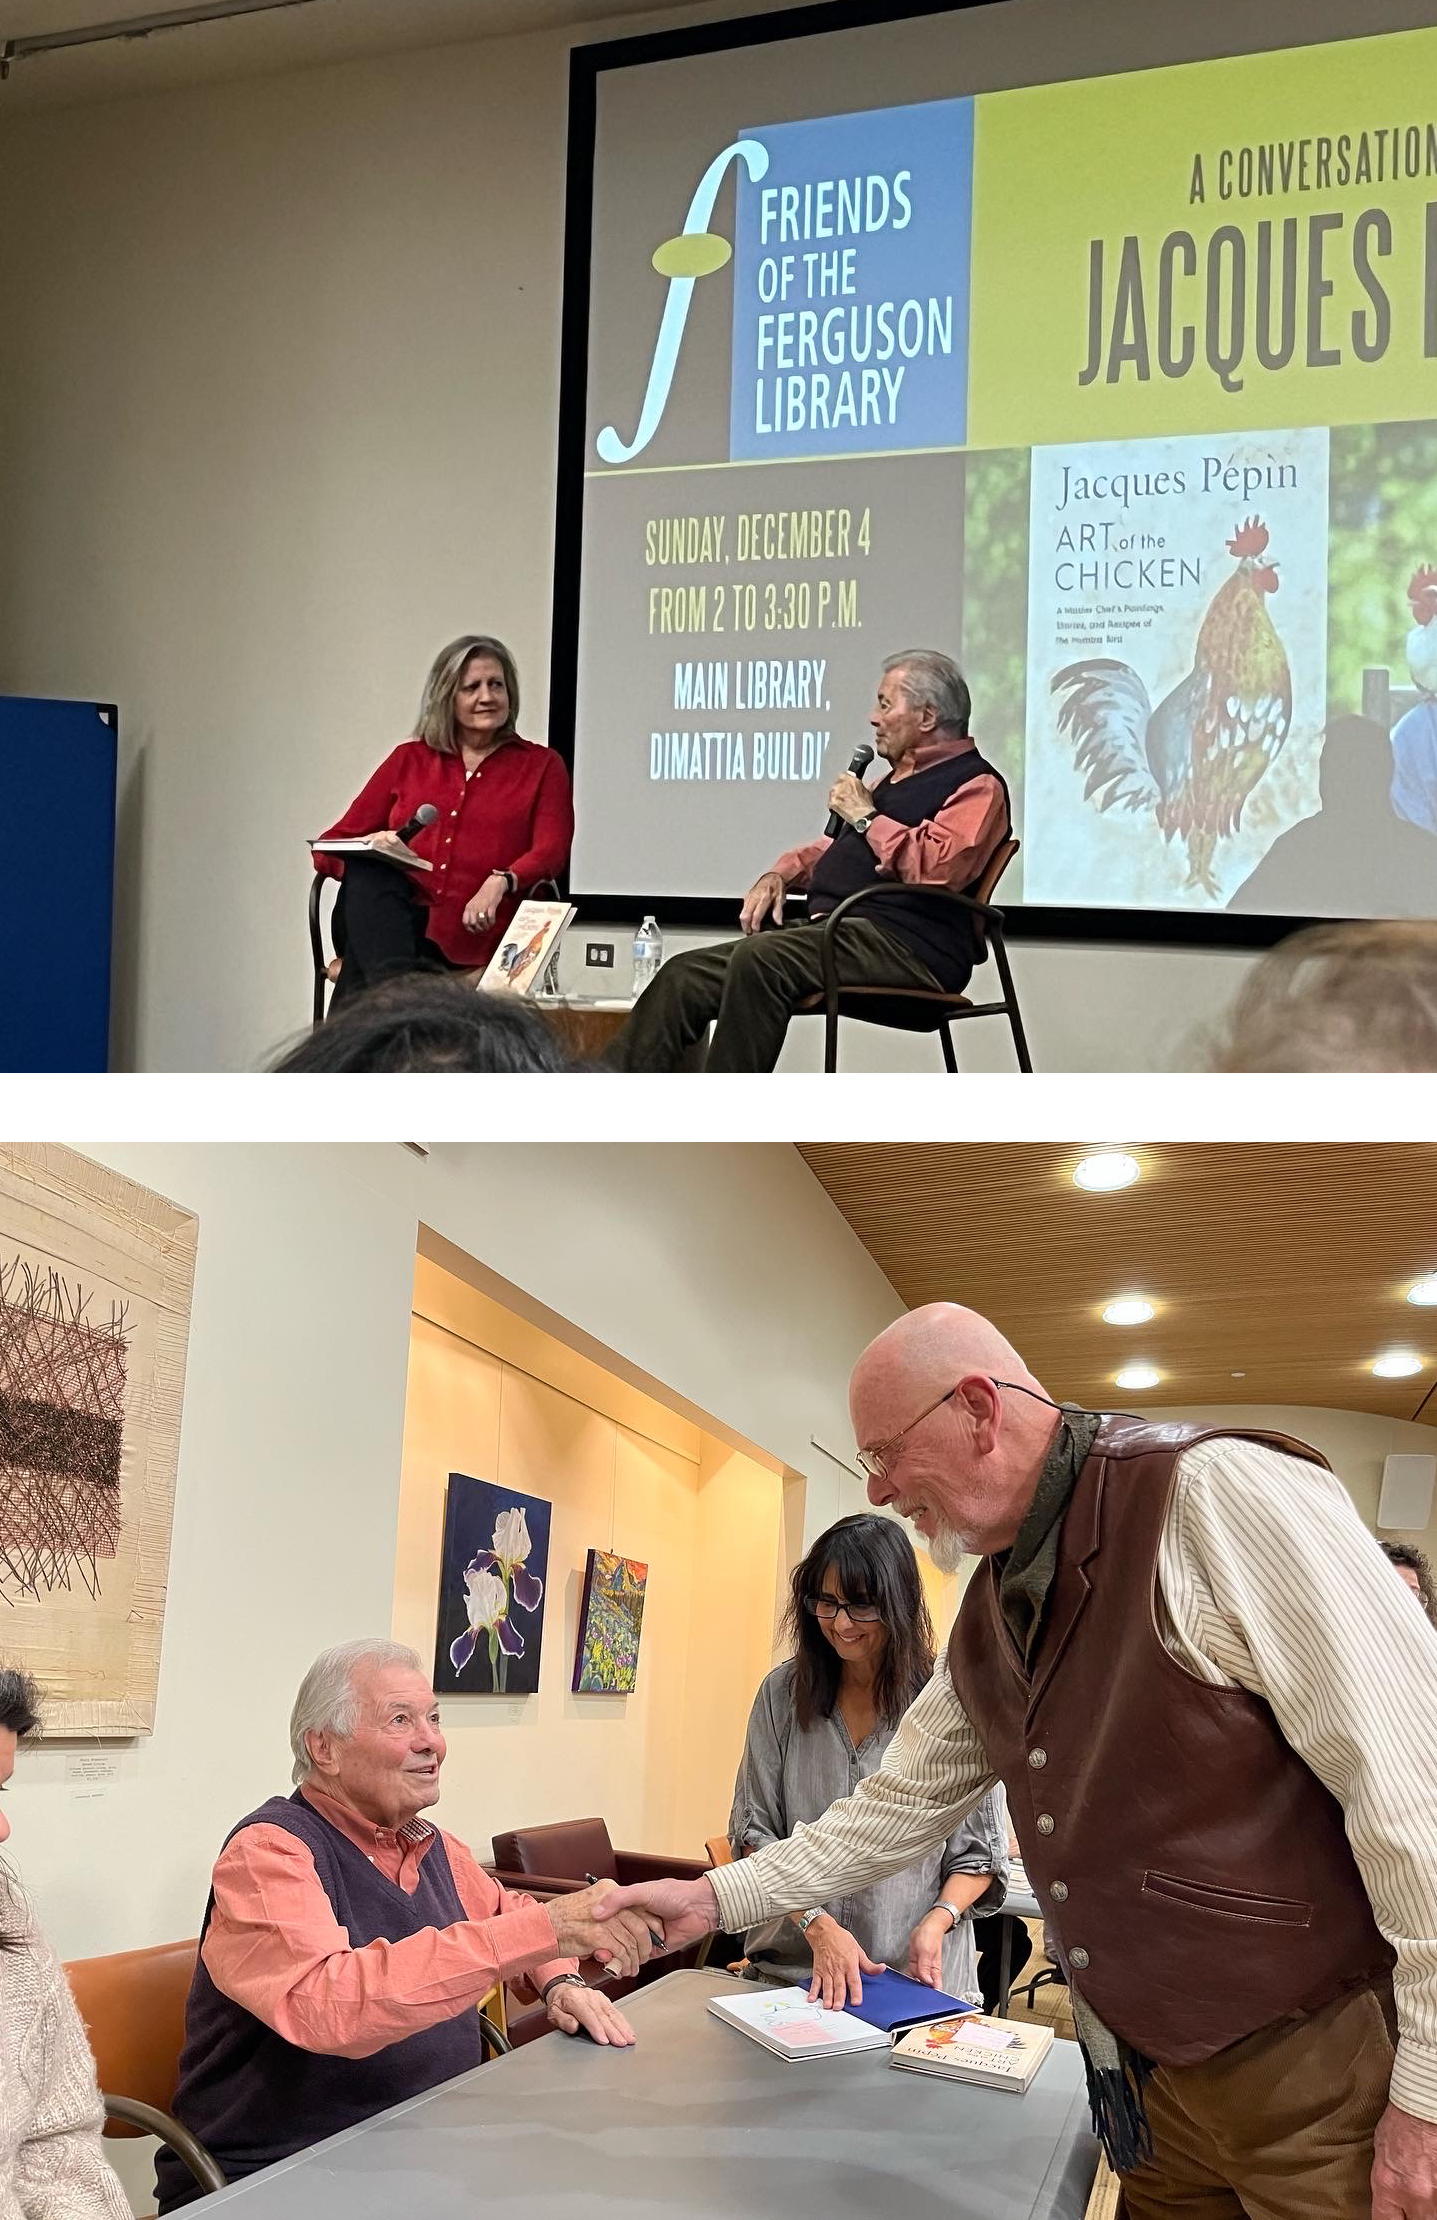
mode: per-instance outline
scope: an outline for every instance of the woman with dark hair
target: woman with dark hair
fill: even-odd
[[[271,1067],[280,1072],[324,1072],[357,1071],[554,1072],[570,1069],[554,1029],[531,1003],[506,992],[481,992],[459,979],[424,973],[413,973],[387,980],[347,1000],[325,1026],[305,1032]]]
[[[425,683],[415,734],[389,754],[324,838],[367,838],[371,854],[341,857],[315,853],[314,869],[342,880],[332,932],[340,958],[334,1001],[393,973],[418,968],[469,969],[485,967],[523,895],[566,870],[574,824],[568,772],[558,754],[518,736],[519,684],[515,661],[505,644],[490,636],[464,635],[439,651]],[[398,835],[427,803],[435,816],[405,842]],[[416,869],[416,856],[432,868]]]
[[[102,2110],[85,2033],[64,1976],[33,1920],[21,1891],[8,1875],[0,1872],[0,2215],[23,2215],[25,2220],[130,2220],[129,2205],[100,2148]],[[0,1789],[10,1782],[19,1742],[39,1724],[36,1689],[24,1673],[0,1666]],[[9,1839],[9,1823],[0,1812],[0,1844]]]
[[[843,1519],[820,1536],[794,1571],[785,1626],[795,1654],[766,1677],[753,1705],[727,1832],[735,1855],[763,1847],[815,1819],[879,1767],[901,1717],[933,1672],[935,1640],[913,1547],[897,1522],[866,1512]],[[862,1999],[862,1976],[888,1965],[967,2000],[980,2001],[971,1915],[976,1904],[996,1910],[1007,1888],[1007,1820],[997,1791],[987,1794],[940,1851],[848,1896],[769,1923],[745,1938],[751,1972],[757,1977],[810,1985],[810,1996],[832,2007]]]
[[[1432,1565],[1424,1552],[1414,1545],[1397,1542],[1380,1541],[1379,1546],[1400,1577],[1417,1598],[1430,1622],[1437,1626],[1437,1585],[1434,1581]]]

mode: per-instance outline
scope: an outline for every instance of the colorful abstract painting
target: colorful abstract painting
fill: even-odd
[[[608,1551],[589,1549],[580,1609],[572,1691],[627,1694],[635,1689],[648,1566]]]
[[[529,1695],[538,1688],[550,1538],[551,1503],[453,1472],[447,1486],[434,1676],[436,1693]]]
[[[42,1690],[42,1732],[54,1736],[134,1736],[153,1728],[198,1221],[174,1204],[64,1147],[0,1145],[0,1598],[4,1611],[5,1658],[33,1672]]]

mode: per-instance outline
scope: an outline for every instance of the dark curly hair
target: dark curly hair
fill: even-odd
[[[22,1739],[34,1732],[39,1723],[39,1699],[35,1682],[19,1668],[0,1667],[0,1730],[7,1731]],[[23,1934],[14,1929],[0,1916],[0,1951],[16,1949],[22,1946]],[[4,1871],[0,1868],[0,1912],[4,1907],[4,1900],[7,1896],[13,1901],[14,1893],[7,1880]]]
[[[1429,1621],[1437,1626],[1437,1586],[1430,1561],[1419,1547],[1403,1543],[1380,1541],[1379,1546],[1390,1562],[1399,1569],[1409,1569],[1417,1575],[1419,1597]]]
[[[783,1628],[794,1647],[794,1705],[800,1729],[833,1714],[843,1672],[840,1660],[805,1603],[822,1591],[825,1575],[831,1571],[847,1601],[876,1607],[889,1637],[874,1679],[875,1710],[884,1724],[893,1725],[921,1690],[934,1666],[935,1636],[911,1542],[896,1521],[868,1512],[843,1518],[819,1537],[793,1572]]]
[[[279,1072],[371,1071],[552,1072],[570,1069],[557,1036],[540,1011],[513,993],[478,992],[462,978],[417,969],[363,989],[341,1001],[323,1025],[299,1037],[270,1067]]]

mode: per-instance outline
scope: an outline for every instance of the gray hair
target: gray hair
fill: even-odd
[[[500,731],[500,738],[516,731],[520,700],[518,674],[513,654],[503,642],[492,636],[464,635],[440,649],[426,679],[415,730],[417,735],[438,753],[452,755],[457,752],[454,724],[454,704],[465,668],[476,655],[491,658],[500,663],[509,696],[509,713]]]
[[[354,1674],[361,1665],[404,1666],[423,1672],[419,1656],[407,1646],[379,1638],[364,1638],[326,1649],[315,1661],[302,1680],[291,1714],[290,1733],[293,1756],[292,1780],[301,1786],[314,1770],[305,1739],[309,1732],[330,1732],[342,1738],[352,1734],[358,1722],[358,1702],[353,1689]]]
[[[1292,935],[1262,957],[1250,971],[1227,1018],[1209,1044],[1206,1068],[1213,1071],[1360,1072],[1437,1071],[1437,923],[1417,919],[1322,925]]]
[[[884,676],[901,670],[903,691],[912,709],[933,708],[938,728],[962,736],[968,735],[971,706],[970,691],[955,661],[937,650],[917,649],[890,656],[882,666]]]

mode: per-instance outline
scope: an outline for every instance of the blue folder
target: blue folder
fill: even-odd
[[[862,1976],[863,2002],[850,2002],[843,2008],[852,2015],[885,2032],[896,2033],[927,2022],[960,2014],[978,2012],[981,2008],[888,1969],[879,1974]]]

